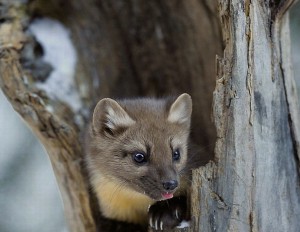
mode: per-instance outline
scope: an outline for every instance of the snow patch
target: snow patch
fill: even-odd
[[[190,227],[190,222],[188,221],[183,221],[176,227],[179,228],[185,228]]]
[[[74,79],[77,60],[77,56],[75,48],[71,40],[69,30],[58,21],[47,18],[43,18],[33,21],[29,28],[30,30],[44,49],[44,61],[52,65],[53,70],[45,82],[37,83],[37,87],[43,90],[52,98],[57,99],[70,105],[75,113],[80,110],[82,106],[80,97],[76,88]]]

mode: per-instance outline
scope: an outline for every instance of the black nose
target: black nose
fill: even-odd
[[[170,190],[174,190],[178,185],[178,181],[176,180],[169,180],[171,181],[164,182],[162,183],[165,190],[170,191]]]

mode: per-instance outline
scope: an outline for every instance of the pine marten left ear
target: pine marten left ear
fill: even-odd
[[[128,114],[115,100],[108,98],[104,98],[98,102],[95,108],[93,115],[93,127],[94,131],[102,133],[107,133],[111,135],[115,135],[120,132],[123,131],[130,126],[131,126],[136,123],[135,122]]]
[[[186,93],[182,94],[174,101],[174,102],[171,106],[169,112],[167,120],[172,123],[180,123],[178,124],[190,123],[192,110],[192,100],[190,95]]]

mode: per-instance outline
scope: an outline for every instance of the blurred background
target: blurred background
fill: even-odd
[[[66,231],[64,221],[63,208],[52,168],[44,149],[21,119],[12,108],[0,90],[0,182],[0,232],[59,232]]]
[[[298,94],[299,97],[300,91],[300,2],[298,2],[290,11],[290,21],[291,41],[291,48],[293,63],[294,75],[297,86]]]
[[[51,165],[46,153],[42,146],[8,102],[0,89],[0,188],[0,232],[67,232],[63,212],[63,207]],[[293,7],[290,13],[290,17],[292,46],[292,53],[294,65],[295,79],[298,84],[298,93],[300,93],[300,27],[300,2]]]

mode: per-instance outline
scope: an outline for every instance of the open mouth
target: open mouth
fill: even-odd
[[[161,194],[164,200],[166,199],[170,199],[173,198],[173,193],[165,192]]]
[[[156,193],[148,194],[150,193],[146,194],[151,198],[156,201],[160,201],[170,199],[174,197],[174,192],[160,192]]]

